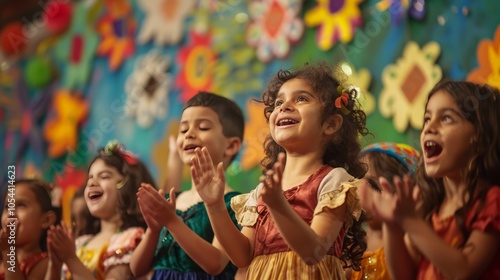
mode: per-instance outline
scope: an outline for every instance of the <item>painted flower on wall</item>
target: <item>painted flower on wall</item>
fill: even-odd
[[[475,69],[468,75],[467,80],[478,83],[483,84],[485,83],[500,90],[500,25],[496,30],[493,40],[484,39],[480,42],[477,51],[477,56],[479,67]]]
[[[247,31],[247,40],[248,44],[256,49],[257,56],[261,61],[266,62],[270,61],[273,56],[280,58],[284,58],[288,53],[290,49],[290,44],[299,40],[302,35],[304,30],[304,26],[300,16],[302,1],[296,0],[254,0],[249,3],[248,9],[252,21],[249,25]]]
[[[53,192],[53,199],[62,206],[63,214],[62,212],[63,219],[67,224],[71,224],[71,202],[75,192],[81,187],[85,186],[87,179],[87,173],[85,170],[79,169],[65,163],[64,168],[60,173],[56,174],[54,181],[55,185]],[[59,195],[54,195],[55,192]]]
[[[269,127],[263,114],[264,106],[263,104],[250,100],[247,104],[248,121],[245,126],[245,135],[243,148],[241,156],[241,166],[242,170],[248,170],[256,166],[259,166],[260,162],[265,156],[263,145],[264,141],[269,133]]]
[[[399,132],[404,132],[407,128],[409,123],[415,129],[422,129],[425,105],[428,93],[441,78],[442,74],[441,68],[435,63],[440,53],[440,46],[435,42],[429,42],[421,50],[415,42],[409,41],[406,46],[403,53],[403,57],[394,64],[386,66],[382,74],[382,81],[384,85],[379,98],[379,103],[380,113],[387,118],[392,117],[395,128]]]
[[[97,48],[97,55],[109,56],[109,68],[113,71],[120,67],[123,61],[127,58],[132,56],[135,50],[134,37],[133,38],[136,28],[136,22],[133,17],[131,5],[127,0],[112,0],[108,1],[105,1],[106,8],[106,12],[99,20],[96,26],[97,32],[101,35],[102,39]]]
[[[53,107],[55,111],[55,116],[49,119],[46,123],[44,130],[44,137],[48,143],[48,148],[47,153],[49,157],[56,158],[62,156],[69,151],[75,151],[77,147],[79,127],[87,117],[89,107],[87,102],[78,95],[63,89],[55,93],[53,101]]]
[[[223,10],[221,6],[219,11],[225,17],[215,17],[212,23],[213,36],[212,47],[216,54],[217,58],[214,68],[214,83],[213,90],[218,94],[232,99],[236,95],[261,93],[263,86],[262,79],[262,75],[264,71],[265,64],[258,60],[254,51],[246,42],[245,30],[246,28],[246,17],[241,18],[241,11],[244,7],[232,9],[229,7]],[[227,28],[228,20],[232,20],[232,28]]]
[[[185,19],[195,5],[195,0],[138,0],[138,4],[145,11],[145,18],[141,29],[138,35],[137,39],[142,45],[153,39],[156,45],[176,44],[181,40],[184,29],[184,25]]]
[[[183,102],[187,101],[199,91],[212,91],[213,83],[213,71],[216,59],[216,56],[210,45],[212,39],[206,34],[199,34],[195,32],[190,32],[191,44],[182,48],[179,52],[178,62],[182,67],[176,81],[176,87],[182,90],[180,98]]]
[[[63,84],[63,88],[71,89],[86,85],[90,74],[93,59],[98,43],[98,36],[95,32],[94,27],[95,13],[94,9],[98,8],[99,3],[96,2],[93,6],[89,6],[85,1],[80,1],[75,3],[72,21],[68,31],[64,34],[62,39],[58,43],[58,49],[56,52],[66,64],[65,74]]]
[[[382,12],[389,11],[391,18],[391,22],[395,24],[399,24],[400,23],[409,16],[414,19],[421,20],[425,18],[426,14],[426,0],[380,0],[375,6],[378,10]]]
[[[136,119],[139,126],[147,128],[153,124],[154,120],[163,118],[167,115],[168,107],[168,97],[169,89],[172,83],[172,77],[167,71],[171,63],[169,58],[153,50],[141,57],[136,63],[134,71],[129,77],[126,83],[125,88],[127,99],[125,107],[125,114]]]
[[[346,62],[340,63],[340,69],[345,73],[348,78],[348,85],[354,88],[358,94],[357,98],[362,108],[366,115],[370,115],[374,111],[375,107],[375,98],[369,90],[369,88],[371,81],[371,75],[368,69],[362,68],[357,71],[353,66]]]
[[[318,5],[312,9],[306,12],[304,20],[306,25],[309,27],[319,26],[317,30],[316,40],[318,47],[322,50],[328,50],[336,44],[339,41],[346,44],[352,40],[355,32],[355,28],[361,26],[362,22],[361,12],[359,8],[359,5],[362,0],[318,0]]]

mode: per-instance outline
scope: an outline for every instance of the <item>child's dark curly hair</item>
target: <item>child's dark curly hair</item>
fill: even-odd
[[[327,145],[323,158],[323,163],[335,167],[341,167],[345,169],[356,178],[362,178],[366,172],[366,165],[361,162],[358,156],[361,150],[359,137],[369,134],[366,124],[366,114],[360,109],[356,91],[352,89],[343,91],[347,96],[347,105],[340,108],[335,106],[336,100],[341,97],[338,88],[346,89],[347,85],[342,85],[340,81],[335,77],[333,68],[328,63],[319,63],[314,65],[307,65],[295,71],[280,70],[270,81],[262,96],[261,102],[265,105],[264,113],[267,121],[275,108],[275,101],[282,85],[286,82],[293,79],[301,79],[307,82],[308,84],[318,96],[323,105],[321,113],[321,122],[325,121],[331,116],[336,114],[342,116],[343,122],[339,131],[332,136],[331,140]],[[361,226],[362,220],[360,219],[349,229],[344,240],[343,250],[341,258],[345,265],[359,270],[362,255],[366,248],[365,233]],[[265,170],[271,169],[277,160],[279,152],[284,152],[283,148],[275,142],[269,134],[264,143],[264,148],[266,156],[261,162]],[[341,75],[340,71],[337,76]]]

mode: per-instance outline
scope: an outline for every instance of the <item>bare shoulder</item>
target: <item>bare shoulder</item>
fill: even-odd
[[[27,279],[44,279],[48,266],[48,261],[49,261],[48,257],[46,258],[44,258],[37,262],[29,272],[28,276],[27,274]]]

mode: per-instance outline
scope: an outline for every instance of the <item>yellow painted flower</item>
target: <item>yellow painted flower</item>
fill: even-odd
[[[361,12],[359,8],[359,4],[363,0],[318,0],[318,5],[305,13],[305,24],[309,27],[319,26],[316,38],[318,47],[323,50],[328,50],[339,40],[344,43],[350,42],[353,38],[355,32],[355,28],[361,26],[362,22]]]
[[[478,83],[483,84],[485,83],[500,90],[500,25],[495,32],[494,40],[489,40],[485,39],[480,42],[477,50],[477,54],[479,67],[475,69],[468,75],[467,80]]]
[[[250,100],[247,104],[248,121],[245,126],[245,136],[243,150],[241,156],[241,166],[242,170],[248,170],[259,165],[261,160],[265,157],[263,146],[264,141],[269,132],[269,127],[263,114],[264,108],[263,104]]]
[[[375,98],[368,89],[370,85],[371,79],[371,75],[368,69],[362,68],[357,71],[353,66],[346,62],[340,63],[340,69],[345,73],[348,78],[347,84],[355,89],[358,94],[357,98],[362,108],[366,115],[370,115],[374,111],[375,107]]]
[[[88,103],[83,99],[77,95],[73,94],[66,90],[61,90],[55,94],[53,103],[56,113],[55,117],[48,120],[44,129],[44,137],[49,144],[47,152],[49,156],[54,158],[59,157],[70,151],[75,151],[76,149],[78,138],[78,130],[79,126],[87,116],[88,112]]]
[[[182,90],[180,97],[184,103],[200,91],[212,91],[213,83],[213,71],[216,59],[216,55],[211,46],[211,37],[207,34],[199,34],[195,32],[190,33],[192,43],[182,48],[179,52],[178,60],[179,64],[183,66],[176,81],[176,86]]]
[[[414,129],[421,129],[423,124],[423,117],[428,93],[441,78],[442,74],[441,68],[435,62],[439,55],[440,51],[440,46],[435,42],[431,42],[425,45],[421,50],[415,42],[409,41],[406,46],[403,53],[403,57],[399,59],[396,64],[388,65],[384,70],[382,74],[382,81],[384,86],[380,94],[379,101],[380,113],[387,118],[392,117],[394,125],[397,131],[404,132],[410,123]]]

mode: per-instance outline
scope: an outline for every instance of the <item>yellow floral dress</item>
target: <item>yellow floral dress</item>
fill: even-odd
[[[100,248],[87,248],[86,245],[93,237],[93,235],[84,235],[77,238],[75,242],[76,244],[77,255],[80,260],[92,273],[97,280],[105,279],[106,271],[111,267],[115,265],[126,264],[130,263],[130,260],[134,250],[141,240],[144,233],[144,229],[139,227],[132,227],[113,235],[108,243]],[[72,279],[71,275],[66,266],[63,269],[63,274],[65,279]]]
[[[384,248],[382,247],[372,252],[368,251],[364,253],[361,265],[361,271],[352,271],[350,280],[391,280],[387,267],[385,260]]]
[[[303,220],[310,225],[314,216],[322,212],[327,208],[334,209],[346,203],[347,207],[347,214],[345,218],[344,225],[335,241],[328,245],[329,249],[325,257],[318,263],[314,265],[307,265],[288,245],[280,234],[265,205],[259,197],[260,185],[250,193],[234,197],[231,204],[240,225],[255,228],[254,258],[249,266],[246,279],[345,279],[346,277],[339,257],[342,251],[343,241],[348,228],[352,225],[353,221],[358,219],[361,213],[361,208],[357,194],[357,181],[342,168],[334,168],[325,164],[301,184],[285,191],[284,195],[292,207]]]

